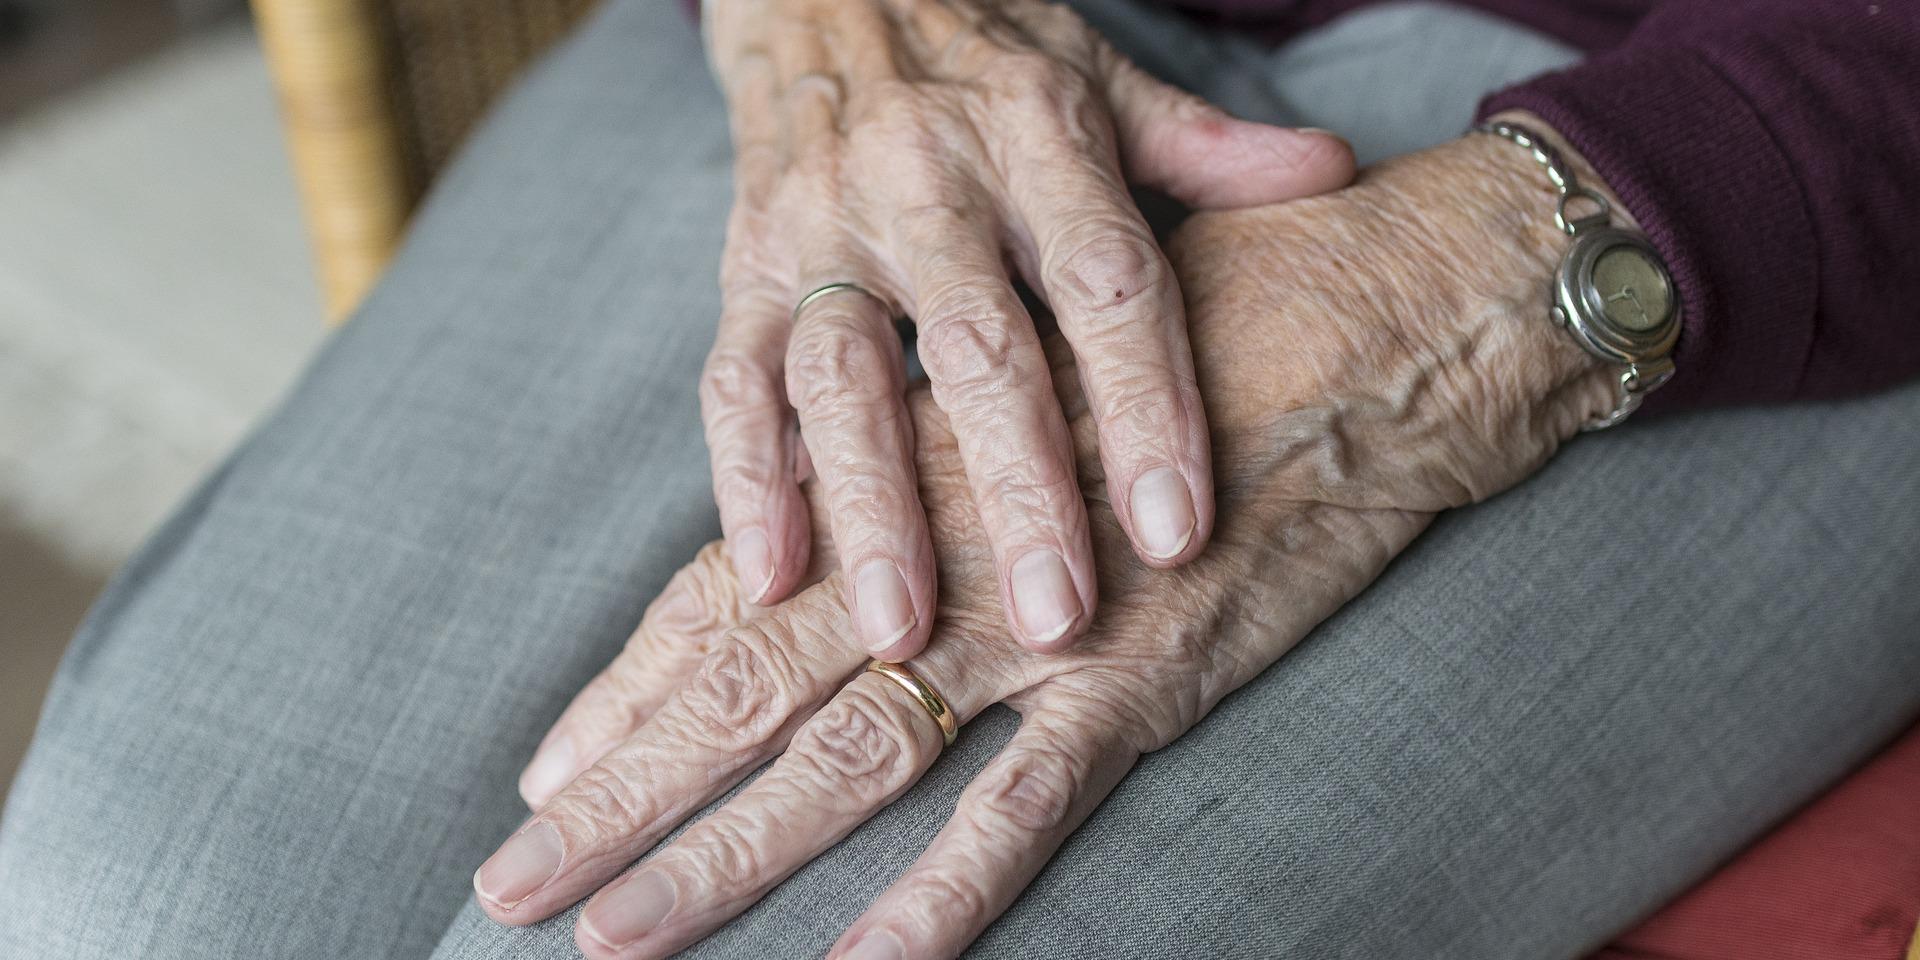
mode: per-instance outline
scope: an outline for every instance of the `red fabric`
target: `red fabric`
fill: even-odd
[[[1920,726],[1916,726],[1870,763],[1808,806],[1715,874],[1589,960],[1902,960],[1913,943],[1920,920]]]

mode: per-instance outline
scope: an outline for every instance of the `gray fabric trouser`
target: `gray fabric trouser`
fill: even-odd
[[[524,814],[513,788],[519,767],[568,698],[622,644],[644,604],[698,545],[716,535],[692,385],[716,315],[714,272],[728,196],[726,127],[688,26],[668,0],[618,0],[513,96],[439,189],[390,276],[282,408],[183,508],[115,582],[75,642],[0,830],[0,957],[13,958],[569,957],[571,916],[524,931],[495,929],[469,902],[469,873]],[[1920,388],[1852,403],[1674,418],[1578,440],[1538,477],[1493,502],[1444,517],[1373,588],[1174,746],[1145,759],[975,951],[984,957],[1172,957],[1549,958],[1575,955],[1654,907],[1870,752],[1920,710],[1920,445],[1912,442]],[[1372,157],[1423,146],[1461,130],[1479,91],[1566,60],[1568,52],[1510,27],[1440,7],[1392,8],[1352,17],[1278,53],[1212,36],[1122,0],[1089,0],[1088,15],[1148,67],[1248,114],[1343,129]],[[696,950],[698,957],[817,956],[935,832],[963,785],[1019,722],[1000,709],[974,723],[919,787]]]

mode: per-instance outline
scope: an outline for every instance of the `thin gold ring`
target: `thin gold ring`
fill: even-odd
[[[815,301],[833,293],[844,291],[859,293],[877,302],[893,316],[892,306],[883,298],[859,284],[841,281],[826,284],[813,290],[800,299],[792,311],[791,319],[797,320],[802,310]]]
[[[907,691],[928,713],[941,729],[944,745],[952,745],[957,735],[957,724],[954,714],[944,698],[905,664],[872,659],[867,666],[867,671],[883,675]]]

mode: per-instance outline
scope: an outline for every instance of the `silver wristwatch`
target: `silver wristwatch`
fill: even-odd
[[[1579,183],[1559,153],[1537,133],[1517,124],[1495,121],[1475,127],[1476,131],[1501,137],[1531,151],[1558,192],[1554,223],[1573,239],[1556,270],[1549,316],[1592,355],[1625,367],[1619,377],[1619,400],[1611,412],[1587,422],[1583,430],[1600,430],[1620,423],[1638,408],[1644,396],[1665,383],[1675,370],[1671,355],[1679,334],[1681,305],[1665,262],[1643,233],[1610,224],[1611,207],[1603,196]],[[1569,216],[1569,203],[1583,199],[1598,209],[1576,219]]]

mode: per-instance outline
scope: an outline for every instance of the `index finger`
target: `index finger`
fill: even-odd
[[[616,658],[579,693],[552,726],[520,775],[519,790],[530,808],[538,809],[609,751],[630,737],[701,664],[727,631],[753,618],[753,607],[723,555],[722,542],[716,541],[702,548],[690,564],[678,571],[657,599],[648,606],[640,624]]]
[[[785,397],[784,356],[788,333],[786,311],[772,295],[757,287],[728,292],[714,345],[700,377],[699,397],[715,498],[731,564],[754,604],[775,603],[791,593],[806,572],[812,540],[808,509],[796,476],[798,438],[793,413]]]
[[[702,665],[631,738],[608,752],[549,801],[479,868],[473,881],[483,909],[498,922],[516,925],[543,920],[597,889],[663,836],[785,746],[792,733],[857,669],[863,658],[840,639],[847,625],[838,578],[830,578],[802,592],[759,621],[728,631]]]

